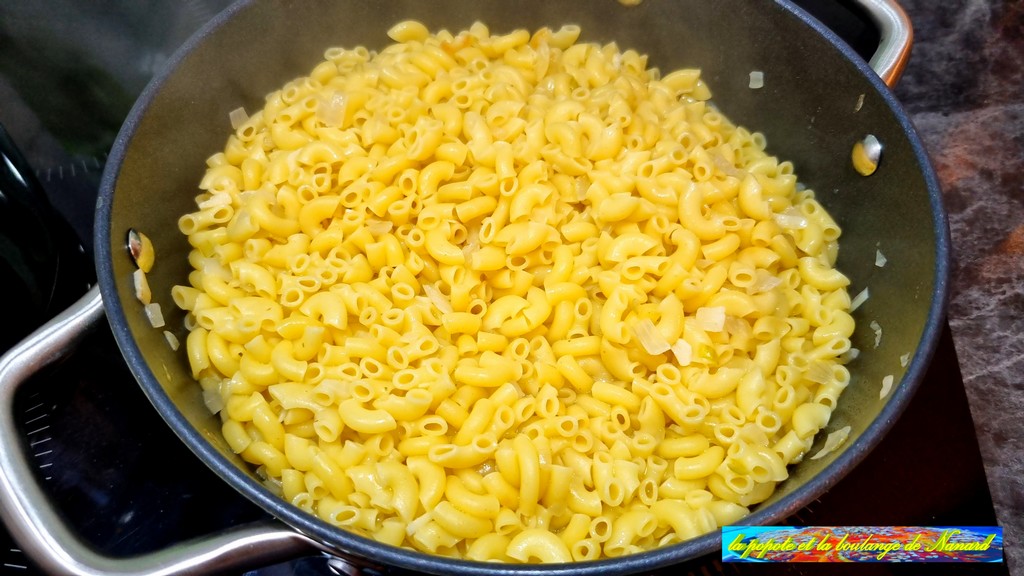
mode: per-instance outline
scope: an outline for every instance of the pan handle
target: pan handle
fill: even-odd
[[[114,558],[97,553],[72,533],[33,477],[32,468],[20,444],[20,436],[14,424],[14,396],[19,386],[41,369],[65,356],[105,315],[99,287],[94,286],[81,299],[30,335],[0,358],[0,517],[28,557],[34,560],[45,573],[82,576],[155,576],[233,571],[238,572],[315,552],[318,548],[314,541],[273,521],[257,522],[136,557]]]
[[[898,81],[909,59],[913,40],[913,29],[910,19],[897,0],[854,0],[858,5],[866,11],[881,33],[879,45],[869,63],[878,75],[888,86],[893,87]]]

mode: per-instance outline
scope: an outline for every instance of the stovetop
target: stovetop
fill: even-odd
[[[113,556],[128,556],[267,516],[204,467],[166,426],[140,390],[123,361],[105,322],[62,364],[47,370],[22,388],[16,401],[16,418],[40,482],[84,541]],[[192,0],[188,2],[149,2],[145,14],[128,0],[104,3],[105,9],[83,8],[70,0],[6,1],[0,8],[0,118],[20,144],[51,202],[71,223],[91,258],[92,214],[103,161],[122,118],[147,79],[185,38],[226,4],[225,0]],[[953,344],[947,326],[932,365],[911,405],[875,451],[831,490],[786,522],[793,525],[995,525],[996,521]],[[851,13],[848,2],[827,3],[807,0],[797,2],[842,31],[865,54],[878,34]],[[857,565],[857,574],[923,573],[1006,574],[1005,565],[909,566]],[[38,573],[0,527],[0,572],[26,575]],[[312,557],[251,572],[251,576],[330,573],[325,558]],[[674,574],[736,574],[751,566],[722,564],[716,553],[670,570]],[[815,565],[757,565],[759,574],[801,574],[815,571]],[[32,70],[19,69],[19,61],[36,43],[62,38],[45,53],[33,55]],[[75,75],[60,57],[77,52],[74,66],[87,61],[104,75]],[[77,116],[90,106],[98,111],[86,121]],[[111,61],[112,53],[130,56]]]

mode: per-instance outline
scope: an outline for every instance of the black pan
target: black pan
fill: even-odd
[[[363,567],[398,568],[441,574],[529,573],[588,574],[633,573],[666,566],[717,550],[721,535],[714,533],[663,549],[607,561],[538,567],[486,564],[452,560],[385,546],[333,527],[276,498],[227,446],[191,377],[183,351],[172,351],[160,331],[152,329],[132,288],[134,266],[125,246],[129,229],[139,229],[153,238],[158,262],[148,279],[173,328],[184,341],[181,312],[175,312],[168,293],[173,285],[186,283],[188,247],[175,222],[194,207],[193,198],[208,156],[221,149],[230,130],[229,111],[242,105],[249,111],[261,109],[264,95],[312,68],[329,45],[380,47],[388,41],[384,31],[399,20],[418,18],[431,29],[460,30],[481,19],[495,31],[578,23],[585,40],[612,42],[650,55],[650,62],[664,70],[698,66],[715,93],[714,102],[732,121],[765,133],[771,154],[793,161],[800,176],[844,229],[838,267],[853,279],[851,295],[869,286],[871,297],[854,315],[859,325],[852,342],[863,354],[849,366],[853,378],[825,432],[851,426],[849,441],[825,459],[804,461],[745,522],[771,524],[792,514],[833,485],[877,444],[909,401],[926,368],[940,332],[947,295],[949,236],[938,184],[916,133],[886,84],[836,36],[785,0],[647,0],[632,8],[611,0],[510,0],[250,1],[234,4],[188,42],[138,99],[117,140],[104,173],[95,226],[100,297],[95,291],[0,360],[0,408],[9,413],[14,388],[35,369],[55,358],[105,312],[127,363],[160,415],[190,448],[225,481],[281,521],[272,525],[240,527],[236,532],[133,560],[108,560],[83,547],[44,502],[19,450],[5,443],[15,436],[11,421],[0,422],[0,486],[3,518],[23,547],[46,571],[85,574],[122,573],[144,574],[234,568],[321,549]],[[860,1],[874,6],[884,41],[903,41],[880,57],[886,79],[894,81],[909,51],[909,28],[898,28],[903,16],[890,1]],[[878,171],[869,177],[860,176],[850,163],[851,148],[868,133],[877,137],[884,149]],[[763,71],[766,86],[755,91],[749,87],[750,71]],[[883,400],[878,399],[882,379],[894,375],[894,390]],[[883,337],[876,347],[872,320],[882,327]],[[876,267],[876,249],[883,251],[889,263]]]

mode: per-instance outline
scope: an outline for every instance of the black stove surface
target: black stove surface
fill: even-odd
[[[130,556],[266,516],[202,465],[171,432],[139,389],[124,363],[105,322],[67,361],[44,372],[22,388],[16,403],[16,418],[39,481],[83,540],[114,556]],[[67,0],[5,0],[0,6],[0,118],[24,151],[51,202],[71,223],[89,253],[91,248],[93,207],[105,155],[135,95],[178,44],[228,3],[224,0],[105,2],[102,9]],[[947,326],[931,368],[911,405],[877,449],[829,492],[786,522],[793,525],[995,525],[996,521],[955,352]],[[1005,565],[903,566],[880,564],[845,566],[786,565],[725,565],[713,554],[665,572],[675,574],[734,574],[756,571],[765,574],[837,573],[854,569],[858,574],[928,573],[971,574],[1007,574]],[[846,1],[803,0],[796,2],[840,30],[863,53],[869,53],[878,35]],[[39,573],[0,526],[0,574],[34,574]],[[251,572],[252,576],[331,573],[325,558],[312,557]],[[33,51],[39,45],[50,46],[45,52]],[[96,73],[75,72],[83,66]]]

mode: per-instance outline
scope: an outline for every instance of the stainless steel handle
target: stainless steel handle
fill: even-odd
[[[891,87],[897,83],[909,59],[913,40],[913,28],[909,18],[897,0],[855,0],[869,15],[879,30],[881,36],[878,48],[868,63],[886,84]]]
[[[317,552],[315,541],[271,521],[241,526],[226,532],[201,538],[145,555],[126,558],[110,558],[94,551],[71,532],[33,477],[31,465],[21,447],[13,415],[15,393],[19,386],[40,369],[65,356],[104,316],[103,302],[98,287],[93,287],[84,297],[32,334],[0,358],[0,516],[23,552],[47,574],[85,576],[135,575],[142,576],[206,573],[230,570],[239,571]]]

